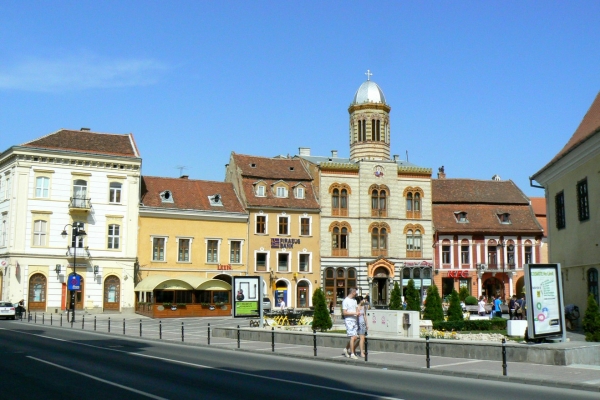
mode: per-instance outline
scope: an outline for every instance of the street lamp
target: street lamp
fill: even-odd
[[[77,237],[83,237],[87,235],[83,228],[79,223],[72,224],[66,224],[61,234],[62,237],[65,238],[69,235],[66,230],[67,226],[72,227],[73,243],[73,271],[70,277],[73,276],[75,280],[77,276],[76,271],[76,264],[77,242]],[[71,321],[75,323],[75,297],[76,289],[71,289],[71,307],[72,305],[71,313],[72,311]],[[69,245],[67,249],[70,249]]]
[[[505,269],[504,248],[505,244],[503,239],[499,239],[498,244],[501,250],[500,260],[502,264],[502,301],[505,301]]]

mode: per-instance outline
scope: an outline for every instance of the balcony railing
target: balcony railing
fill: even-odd
[[[332,249],[332,256],[348,256],[348,249]]]
[[[348,216],[348,209],[346,208],[333,208],[332,211],[332,215],[335,216]]]
[[[82,248],[84,247],[74,247],[68,246],[68,250],[66,255],[72,257],[75,255],[76,258],[90,258],[91,256],[88,250],[88,247]]]
[[[384,256],[382,257],[387,257],[388,255],[388,250],[386,249],[372,249],[371,252],[372,256],[377,257]]]
[[[70,203],[69,205],[70,209],[85,210],[90,210],[92,206],[91,203],[91,199],[83,198],[77,198],[71,197],[70,199]]]
[[[371,209],[371,216],[374,217],[387,217],[387,209]]]

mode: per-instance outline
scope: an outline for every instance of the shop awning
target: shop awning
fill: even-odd
[[[231,290],[231,285],[224,281],[217,279],[199,277],[190,275],[186,275],[175,278],[162,275],[153,275],[143,279],[135,288],[134,291],[139,292],[148,292],[156,289],[165,290]]]

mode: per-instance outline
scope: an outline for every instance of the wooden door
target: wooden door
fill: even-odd
[[[105,279],[104,284],[103,306],[104,310],[120,310],[120,279],[116,276],[112,275]]]
[[[29,281],[29,291],[28,304],[26,304],[26,308],[30,311],[46,311],[46,301],[47,279],[43,274],[37,273],[32,275]]]

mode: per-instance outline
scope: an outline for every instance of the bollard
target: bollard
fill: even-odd
[[[110,317],[108,317],[108,333],[110,333]]]
[[[34,323],[37,323],[37,313],[34,313]]]
[[[95,315],[94,317],[94,331],[96,331],[97,324],[97,320]]]
[[[126,321],[124,317],[123,322],[123,335],[127,334],[126,333]]]
[[[207,332],[207,344],[210,345],[210,323],[208,323]]]
[[[53,318],[51,317],[53,317],[51,313],[50,319],[51,327],[53,324]]]
[[[74,315],[71,315],[71,319],[70,324],[71,324],[71,328],[73,328],[74,322],[75,322],[73,316]]]
[[[272,352],[276,351],[275,350],[275,338],[274,327],[272,327],[272,333],[271,337],[272,345]]]
[[[502,360],[503,376],[507,376],[507,371],[506,352],[506,341],[504,337],[502,340]]]
[[[240,327],[241,326],[237,325],[237,347],[239,350],[240,346]]]
[[[82,316],[82,331],[84,328],[84,324],[85,318],[86,317]]]
[[[61,313],[60,318],[60,325],[62,328],[63,324],[63,316]]]
[[[163,321],[159,320],[159,339],[162,339],[162,322]]]
[[[42,313],[42,324],[44,325],[45,324],[44,319],[45,321],[45,315],[46,314]]]
[[[364,347],[365,351],[364,358],[365,358],[365,362],[368,362],[368,332],[365,332]]]
[[[316,331],[317,330],[313,329],[313,342],[314,352],[314,356],[317,357],[317,338]]]
[[[182,320],[181,325],[181,341],[184,342],[184,323]]]
[[[430,368],[430,350],[429,337],[427,334],[426,339],[426,364],[427,368]]]
[[[140,319],[139,329],[140,337],[142,337],[142,320]]]

